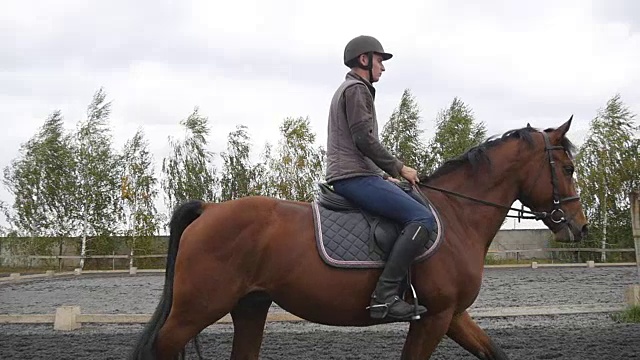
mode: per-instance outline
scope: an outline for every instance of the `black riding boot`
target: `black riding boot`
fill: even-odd
[[[417,255],[419,250],[423,249],[431,235],[429,229],[420,224],[414,223],[410,223],[403,230],[396,241],[386,262],[385,267],[379,279],[376,287],[371,297],[370,310],[370,317],[377,319],[385,319],[401,321],[410,321],[416,315],[424,314],[428,309],[420,305],[416,307],[407,303],[399,297],[400,283],[408,273],[409,267]]]

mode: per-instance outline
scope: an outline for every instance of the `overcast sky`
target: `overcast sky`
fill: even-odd
[[[328,105],[332,95],[347,70],[342,63],[343,46],[352,38],[362,34],[375,35],[394,56],[378,84],[376,101],[381,129],[398,103],[405,87],[411,89],[421,109],[424,128],[431,137],[435,115],[457,96],[472,108],[478,120],[486,123],[490,135],[530,123],[536,127],[558,126],[574,114],[571,135],[579,144],[597,110],[618,91],[634,112],[640,113],[640,4],[637,0],[563,1],[559,0],[525,1],[402,1],[393,6],[391,1],[344,2],[340,1],[163,1],[69,1],[3,0],[0,17],[0,163],[3,170],[53,110],[61,109],[69,131],[86,115],[86,107],[97,88],[104,87],[113,103],[111,122],[118,149],[139,128],[144,129],[157,163],[168,154],[168,136],[180,136],[179,121],[188,116],[196,105],[212,121],[211,150],[217,153],[224,150],[227,135],[240,123],[248,126],[256,151],[261,151],[266,141],[277,142],[279,123],[287,116],[309,116],[319,144],[324,146]],[[4,185],[0,190],[0,200],[13,203]]]

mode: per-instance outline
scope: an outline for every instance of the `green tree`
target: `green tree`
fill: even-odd
[[[273,188],[274,196],[284,199],[302,201],[311,201],[316,193],[317,182],[321,180],[324,169],[323,157],[325,153],[322,147],[315,148],[315,134],[311,131],[309,119],[300,117],[296,118],[287,117],[280,126],[281,136],[276,154],[270,158],[269,169],[270,169],[269,186]]]
[[[123,161],[124,165],[121,188],[121,197],[125,218],[125,234],[131,255],[130,266],[134,266],[133,257],[136,251],[147,253],[152,252],[152,237],[158,234],[161,218],[155,206],[155,200],[158,194],[157,185],[157,180],[154,174],[153,156],[148,149],[148,143],[145,139],[143,131],[139,129],[134,136],[125,143],[123,154]]]
[[[75,168],[74,154],[70,136],[64,132],[63,119],[60,111],[54,111],[46,120],[37,133],[21,147],[22,156],[12,162],[10,167],[5,168],[5,184],[14,196],[13,212],[6,214],[9,222],[19,234],[30,237],[21,244],[15,244],[19,250],[32,254],[50,254],[51,245],[57,244],[59,256],[62,252],[63,238],[72,235],[76,226],[73,216],[74,193],[77,185],[75,177],[67,175]]]
[[[25,143],[21,145],[19,158],[12,161],[10,166],[4,168],[4,181],[5,185],[14,198],[12,209],[7,215],[9,222],[17,231],[21,236],[39,236],[43,234],[49,226],[46,214],[46,205],[41,194],[43,190],[43,175],[41,165],[41,159],[38,158],[38,150],[39,144],[37,138],[33,137]]]
[[[436,121],[436,130],[435,135],[428,148],[430,152],[424,155],[426,161],[425,168],[429,171],[433,171],[444,162],[460,155],[470,148],[479,144],[486,138],[486,127],[484,122],[477,122],[470,107],[460,100],[459,98],[455,97],[449,107],[439,112]]]
[[[13,161],[9,167],[5,168],[4,175],[4,182],[9,192],[13,195],[14,201],[12,208],[7,210],[6,215],[10,227],[14,229],[15,237],[8,239],[7,245],[13,251],[20,254],[30,255],[43,254],[50,254],[51,248],[49,241],[44,241],[40,237],[45,231],[49,224],[46,214],[46,206],[41,194],[42,188],[42,175],[40,165],[36,153],[36,139],[31,139],[20,147],[21,156]]]
[[[75,169],[76,165],[74,148],[71,135],[67,134],[63,127],[63,119],[60,112],[56,111],[47,120],[41,130],[39,137],[40,144],[38,156],[41,160],[43,175],[43,186],[45,190],[43,194],[49,215],[55,225],[50,227],[50,236],[68,236],[74,233],[74,228],[77,224],[73,221],[72,210],[72,205],[75,201],[74,194],[77,184],[77,179],[68,176],[70,170]]]
[[[76,194],[77,218],[82,224],[81,256],[85,256],[88,250],[89,241],[92,245],[92,252],[100,254],[109,254],[116,249],[111,237],[118,232],[119,222],[122,218],[122,209],[120,205],[121,165],[120,156],[112,149],[112,139],[108,122],[111,110],[111,102],[106,102],[106,93],[101,87],[94,95],[92,100],[87,109],[87,119],[79,122],[76,136],[77,164],[75,176],[79,183]],[[83,258],[80,263],[81,269],[85,263]]]
[[[228,135],[228,142],[227,151],[221,154],[223,161],[223,168],[220,181],[221,193],[221,200],[229,200],[251,195],[258,195],[260,190],[259,178],[257,177],[258,173],[261,169],[251,164],[250,157],[251,147],[250,138],[247,132],[247,127],[243,125],[238,125],[235,130]]]
[[[620,95],[617,94],[608,100],[605,107],[598,110],[597,114],[591,121],[588,135],[576,157],[577,181],[585,211],[590,223],[589,243],[604,248],[608,245],[620,247],[633,246],[631,228],[630,207],[628,193],[639,185],[640,177],[640,156],[638,140],[633,133],[639,129],[634,123],[635,116],[623,102]],[[606,252],[601,255],[601,261],[606,261]]]
[[[278,193],[276,187],[271,185],[272,173],[269,167],[275,162],[272,153],[272,145],[267,142],[264,147],[262,152],[260,155],[260,161],[254,165],[253,170],[254,170],[255,188],[255,193],[258,195],[276,197]]]
[[[5,216],[5,220],[8,222],[9,207],[7,203],[4,201],[0,200],[0,214],[2,214]],[[8,226],[0,226],[0,236],[6,236],[6,234],[10,231]]]
[[[415,167],[420,172],[422,171],[426,161],[424,158],[426,147],[422,140],[423,131],[420,128],[420,111],[414,97],[411,93],[409,89],[405,89],[402,95],[399,106],[394,110],[389,120],[384,126],[381,136],[381,142],[392,153],[402,161],[409,166]]]
[[[200,115],[197,106],[189,116],[179,123],[185,128],[186,135],[184,141],[177,141],[169,138],[172,154],[168,157],[164,158],[162,164],[162,171],[164,175],[162,186],[165,196],[165,202],[168,208],[173,209],[182,202],[192,199],[198,199],[206,201],[216,201],[216,168],[213,164],[213,153],[208,150],[207,136],[209,135],[208,118]]]

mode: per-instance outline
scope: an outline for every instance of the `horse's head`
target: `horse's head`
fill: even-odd
[[[557,241],[566,242],[580,241],[587,235],[587,221],[574,182],[574,167],[571,153],[573,146],[565,136],[570,127],[573,116],[567,122],[555,129],[548,129],[544,131],[531,133],[534,146],[527,148],[529,163],[523,167],[519,198],[520,202],[534,211],[543,213],[541,219],[553,233]]]

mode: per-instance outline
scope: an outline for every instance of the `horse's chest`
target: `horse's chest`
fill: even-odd
[[[461,281],[458,290],[459,295],[459,299],[458,303],[463,307],[466,308],[470,306],[474,303],[477,298],[479,294],[482,282],[482,277],[476,274],[471,274],[465,277],[466,280]]]

